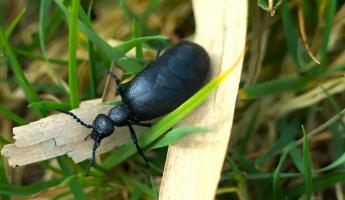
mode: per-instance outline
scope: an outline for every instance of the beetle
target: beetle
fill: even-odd
[[[121,95],[122,104],[115,106],[109,111],[108,115],[98,114],[91,125],[86,124],[79,118],[71,112],[61,111],[73,118],[82,125],[93,130],[85,139],[91,137],[94,141],[94,145],[92,149],[92,154],[87,171],[87,176],[95,158],[96,151],[103,139],[111,135],[114,131],[115,127],[128,126],[133,141],[139,154],[148,166],[148,161],[144,155],[139,145],[133,126],[134,125],[149,127],[153,124],[143,122],[154,119],[172,111],[198,91],[205,83],[209,72],[210,64],[210,60],[208,55],[204,48],[195,43],[187,41],[182,41],[168,49],[161,56],[158,49],[156,59],[149,64],[131,80],[126,90],[123,90],[120,86],[120,81],[115,74],[110,73],[111,77],[115,80],[117,92]]]

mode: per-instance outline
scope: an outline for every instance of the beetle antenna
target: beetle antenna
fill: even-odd
[[[86,176],[90,175],[89,174],[90,169],[93,164],[94,164],[96,153],[96,151],[100,144],[100,142],[96,141],[95,141],[92,151],[92,157],[89,162],[89,164],[87,170]]]
[[[85,127],[90,129],[94,127],[91,125],[89,125],[84,122],[77,116],[73,113],[72,112],[59,110],[61,112],[72,117],[79,123]]]

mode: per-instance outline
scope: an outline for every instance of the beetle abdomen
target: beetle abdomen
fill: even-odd
[[[205,50],[200,46],[194,43],[186,41],[184,41],[175,45],[166,51],[137,75],[131,82],[128,87],[123,100],[128,107],[138,119],[143,121],[153,119],[172,111],[180,105],[200,89],[205,82],[209,71],[210,62],[209,57]]]

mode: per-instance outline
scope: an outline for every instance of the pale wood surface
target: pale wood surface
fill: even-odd
[[[170,145],[166,162],[160,190],[160,199],[167,200],[209,200],[214,198],[220,175],[221,170],[230,136],[230,132],[232,124],[236,98],[238,92],[241,70],[242,60],[233,72],[221,85],[214,95],[209,97],[208,101],[196,110],[183,121],[183,124],[192,124],[197,126],[208,127],[215,131],[207,134],[193,134],[181,140],[174,145]],[[211,57],[212,63],[213,76],[217,75],[232,66],[243,52],[245,44],[247,20],[247,1],[229,0],[193,0],[193,5],[196,22],[196,32],[195,41],[205,47],[208,51]]]
[[[21,166],[67,154],[76,162],[80,162],[91,157],[91,152],[93,141],[90,139],[86,141],[84,139],[90,132],[91,130],[83,127],[72,118],[64,114],[60,113],[47,117],[24,126],[16,127],[13,130],[15,142],[13,144],[5,145],[1,152],[1,154],[8,158],[9,166]],[[97,114],[102,113],[107,114],[112,106],[108,105],[101,105],[101,99],[96,99],[84,102],[83,102],[79,108],[71,111],[74,113],[87,123],[90,124]],[[129,140],[130,135],[126,127],[117,127],[114,134],[102,141],[102,146],[97,150],[97,154],[103,153],[108,151],[115,147],[125,143]]]

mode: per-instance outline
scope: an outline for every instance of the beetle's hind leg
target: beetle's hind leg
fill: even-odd
[[[129,128],[132,140],[135,145],[137,150],[139,154],[143,159],[145,162],[145,164],[148,168],[149,166],[149,162],[145,156],[143,152],[138,143],[138,140],[134,130],[131,124],[128,124],[128,128]]]

